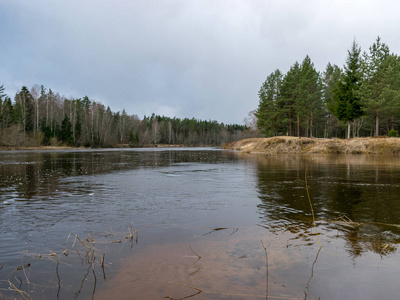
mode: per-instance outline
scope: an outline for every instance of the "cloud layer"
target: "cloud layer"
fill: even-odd
[[[23,85],[42,84],[68,97],[82,97],[86,95],[111,107],[113,111],[125,109],[130,114],[149,115],[153,112],[170,116],[217,120],[226,123],[242,123],[243,118],[258,105],[258,90],[268,74],[278,68],[285,73],[295,61],[301,62],[306,55],[310,56],[319,71],[323,71],[328,62],[342,66],[354,37],[365,51],[375,40],[379,34],[392,51],[400,54],[400,41],[398,37],[398,3],[391,1],[315,1],[210,0],[172,0],[168,1],[140,0],[129,1],[115,0],[56,1],[52,0],[3,0],[0,4],[0,83],[5,85],[7,93],[11,96]]]

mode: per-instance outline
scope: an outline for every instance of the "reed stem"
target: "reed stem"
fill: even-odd
[[[318,242],[321,249],[322,247],[321,243],[319,237],[319,236],[316,225],[315,217],[314,213],[310,196],[308,188],[307,179],[307,167],[305,170],[305,184],[308,198],[312,214],[313,222],[314,226],[317,236]]]

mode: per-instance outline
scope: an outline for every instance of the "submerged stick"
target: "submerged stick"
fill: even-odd
[[[196,253],[192,248],[190,244],[189,245],[189,246],[191,250],[198,258],[196,261],[196,262],[192,263],[194,264],[202,258],[201,257],[201,256]]]
[[[103,273],[103,277],[105,281],[106,279],[105,269],[104,267],[105,257],[105,253],[104,253],[101,258],[101,266]]]
[[[60,292],[61,286],[61,282],[58,269],[59,267],[59,261],[57,261],[56,269],[56,273],[58,281],[58,288],[57,295],[57,299],[59,299]]]
[[[171,281],[160,281],[164,283],[165,283],[178,285],[190,288],[196,290],[205,294],[211,294],[227,296],[231,296],[240,297],[245,298],[243,297],[261,298],[265,298],[265,295],[250,294],[238,293],[220,292],[207,290],[201,289],[195,287],[184,283]],[[292,300],[299,299],[298,297],[294,298],[289,297],[277,296],[273,296],[272,299],[279,299]],[[186,299],[184,298],[179,298],[182,299]],[[192,294],[191,297],[193,297]]]
[[[97,279],[94,268],[92,268],[92,270],[94,278],[94,285],[92,293],[92,300],[94,299],[95,292],[97,283]]]
[[[307,284],[306,288],[307,292],[309,292],[310,284],[312,279],[314,275],[314,267],[317,262],[319,255],[320,252],[322,248],[319,248],[318,252],[317,253],[316,257],[312,265],[311,271],[311,275],[307,283]],[[307,297],[308,293],[307,294],[304,290],[305,296],[305,300]]]
[[[316,225],[314,213],[310,196],[307,183],[307,167],[305,170],[305,184],[308,198],[311,209],[313,221],[314,226],[317,236],[317,237],[319,244],[320,248],[322,248],[321,243],[319,237],[319,236]]]
[[[261,240],[262,247],[264,248],[266,259],[266,300],[268,299],[268,279],[269,275],[268,266],[268,260],[267,247],[268,249],[269,245],[266,247],[265,248],[263,241]]]
[[[25,295],[31,299],[32,299],[29,294],[24,291],[23,291],[18,288],[9,280],[6,281],[8,282],[10,287],[9,286],[9,290],[17,292],[21,295],[24,300],[26,299],[24,295]]]
[[[75,294],[75,300],[78,298],[82,290],[87,277],[89,274],[90,270],[92,267],[90,264],[87,270],[87,273],[85,274],[83,280],[82,278],[81,284],[79,289]]]

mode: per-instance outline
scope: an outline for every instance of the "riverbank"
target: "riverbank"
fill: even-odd
[[[237,150],[244,153],[258,153],[270,155],[275,154],[300,154],[305,153],[328,154],[400,154],[400,138],[356,138],[344,140],[342,139],[330,139],[302,138],[283,136],[278,137],[264,138],[254,138],[246,139],[222,145],[224,149],[228,149]]]

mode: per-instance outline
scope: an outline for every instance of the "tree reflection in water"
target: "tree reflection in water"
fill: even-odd
[[[317,241],[313,228],[312,217],[304,183],[305,168],[307,167],[307,174],[308,185],[315,213],[318,229],[326,242],[333,239],[342,239],[346,241],[346,249],[352,258],[360,256],[368,250],[385,256],[397,251],[397,246],[400,241],[400,205],[398,199],[400,192],[400,185],[398,181],[400,170],[400,164],[393,158],[374,156],[319,156],[285,156],[279,157],[267,156],[258,158],[258,180],[257,189],[261,202],[258,206],[261,220],[259,224],[276,234],[283,232],[291,232],[288,245],[314,245]]]

